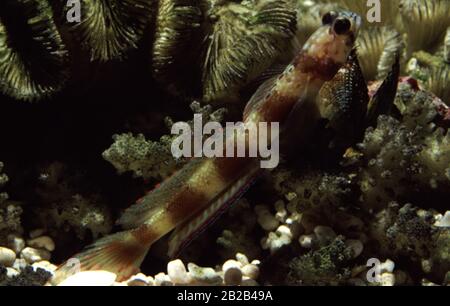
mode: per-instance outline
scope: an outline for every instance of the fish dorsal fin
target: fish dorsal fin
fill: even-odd
[[[303,47],[302,43],[300,41],[297,36],[294,36],[294,37],[291,42],[292,50],[293,57],[297,54],[301,52]]]
[[[202,166],[206,159],[199,158],[197,159],[193,159],[173,175],[161,183],[159,187],[151,191],[145,195],[134,204],[125,210],[124,212],[117,222],[121,226],[126,229],[136,228],[145,223],[151,216],[163,211],[178,195],[186,191],[189,187],[186,183],[193,174]]]
[[[275,64],[270,67],[264,71],[257,77],[252,81],[249,83],[248,87],[256,88],[257,89],[258,88],[268,80],[279,76],[285,71],[287,64],[283,64],[279,63],[280,64]]]
[[[244,121],[248,118],[250,114],[259,109],[261,105],[275,86],[280,74],[278,74],[271,77],[264,82],[256,91],[250,99],[247,104],[244,110],[244,116],[243,114]]]
[[[225,191],[221,194],[205,209],[197,213],[187,221],[177,227],[170,236],[168,253],[169,257],[174,258],[188,245],[210,225],[234,203],[244,194],[256,179],[260,172],[260,169],[258,163],[254,166],[250,167],[248,171]]]
[[[268,80],[274,78],[276,78],[283,74],[286,69],[290,63],[288,61],[284,62],[282,61],[272,65],[261,73],[261,74],[249,83],[245,88],[253,89],[258,88]],[[294,58],[302,50],[302,46],[301,44],[295,35],[291,42],[291,54],[290,58]]]

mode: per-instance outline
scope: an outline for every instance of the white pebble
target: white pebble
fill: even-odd
[[[349,239],[345,241],[345,244],[353,250],[353,258],[355,258],[359,256],[362,252],[364,247],[362,242],[358,240],[350,239]]]
[[[290,192],[286,194],[285,195],[286,200],[290,202],[296,198],[297,198],[297,194],[294,192]]]
[[[20,271],[24,269],[27,265],[27,263],[25,259],[21,258],[17,258],[14,262],[13,266],[12,267],[16,270]]]
[[[293,234],[292,233],[290,228],[285,225],[282,225],[277,228],[276,232],[270,232],[267,237],[263,238],[261,242],[263,249],[270,249],[271,253],[273,253],[285,245],[289,245],[292,241]]]
[[[179,259],[175,260],[168,263],[167,268],[168,275],[171,281],[175,284],[185,284],[189,283],[189,277],[185,266],[183,262]]]
[[[235,260],[230,259],[225,262],[222,267],[222,271],[225,272],[229,269],[232,268],[236,268],[240,269],[242,266],[243,265],[239,262]]]
[[[260,265],[261,264],[260,260],[256,259],[254,260],[252,260],[251,264],[254,265]]]
[[[39,229],[35,229],[29,232],[29,235],[31,239],[41,236],[45,233],[45,230],[41,228],[37,228]]]
[[[155,279],[153,277],[149,276],[147,278],[146,276],[146,281],[149,287],[150,286],[154,286],[155,284]]]
[[[260,205],[256,205],[254,210],[257,215],[257,220],[261,227],[266,231],[271,231],[275,229],[276,229],[279,224],[279,222],[271,213],[266,206]]]
[[[85,271],[74,274],[63,281],[57,286],[112,286],[115,282],[117,275],[111,272],[105,271]]]
[[[130,286],[125,282],[114,282],[112,286],[117,287],[121,287]]]
[[[382,273],[381,276],[381,286],[394,286],[395,284],[395,275],[392,273]]]
[[[19,273],[17,270],[16,270],[10,267],[7,267],[6,270],[7,270],[7,274],[6,274],[8,278],[12,278],[20,274]]]
[[[224,274],[224,281],[226,285],[236,286],[240,284],[242,280],[242,273],[239,267],[231,267],[227,269]]]
[[[302,235],[299,237],[299,241],[300,245],[304,248],[310,249],[312,246],[313,240],[315,239],[315,235],[313,234],[310,234],[306,235]]]
[[[336,234],[332,228],[327,226],[316,226],[314,229],[314,233],[315,233],[318,240],[321,241],[326,242],[332,240],[336,237]]]
[[[381,273],[386,272],[392,273],[393,272],[395,267],[395,263],[392,260],[388,259],[385,262],[381,263],[380,267],[380,271]]]
[[[421,280],[421,285],[424,286],[436,286],[438,285],[434,283],[429,280],[428,280],[424,278],[424,279]]]
[[[45,249],[48,251],[54,251],[55,247],[55,243],[54,242],[50,237],[46,236],[41,236],[27,241],[28,245],[35,248],[41,249]]]
[[[220,284],[223,282],[222,281],[221,277],[217,274],[215,270],[211,268],[201,267],[198,266],[192,263],[189,263],[188,266],[189,275],[196,281],[200,283],[213,285],[214,284]]]
[[[24,239],[16,235],[9,235],[8,238],[9,243],[9,247],[17,254],[19,254],[25,247],[25,243]]]
[[[251,264],[250,264],[243,266],[241,270],[243,274],[243,275],[255,280],[258,278],[259,274],[259,267],[255,265]]]
[[[144,274],[140,273],[137,274],[132,276],[126,283],[129,286],[146,286],[148,285],[147,278]]]
[[[243,265],[245,265],[249,263],[249,261],[246,255],[245,255],[241,253],[237,253],[236,255],[236,259]]]
[[[421,262],[421,264],[423,272],[427,273],[427,274],[431,272],[432,268],[432,263],[430,259],[422,259]]]
[[[5,266],[6,267],[11,267],[16,259],[16,253],[12,250],[8,248],[4,247],[0,247],[0,264]]]
[[[126,285],[129,286],[148,286],[147,282],[143,281],[145,280],[137,279],[133,279],[128,281],[127,281]]]
[[[46,260],[50,260],[51,256],[50,252],[46,250],[36,249],[29,247],[24,248],[21,253],[21,258],[26,259],[27,263],[32,264],[39,261]]]
[[[438,227],[450,227],[450,211],[446,211],[446,213],[437,221],[436,221],[434,225]]]
[[[283,222],[286,220],[287,216],[287,211],[285,207],[284,202],[281,200],[278,201],[274,203],[276,204],[274,204],[276,212],[275,217],[278,221]]]
[[[57,266],[49,262],[49,261],[44,260],[42,261],[36,262],[32,264],[32,266],[35,272],[38,268],[39,268],[43,269],[53,274],[54,272],[57,268]]]
[[[240,285],[243,286],[248,286],[252,287],[260,285],[253,279],[250,278],[242,280]]]
[[[155,284],[156,286],[167,285],[170,283],[171,283],[171,281],[170,277],[166,274],[162,272],[155,275]]]
[[[281,236],[286,236],[290,238],[292,238],[293,235],[291,230],[288,226],[284,225],[282,225],[277,228],[276,233],[277,233]]]

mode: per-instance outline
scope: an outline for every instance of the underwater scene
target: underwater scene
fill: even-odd
[[[408,286],[447,286],[450,280],[450,0],[0,0],[0,286]]]

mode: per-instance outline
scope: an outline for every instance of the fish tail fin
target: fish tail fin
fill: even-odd
[[[83,251],[77,254],[58,267],[52,279],[52,283],[58,283],[69,276],[81,271],[104,270],[115,273],[117,277],[116,281],[122,281],[139,272],[139,267],[144,259],[153,241],[154,240],[144,239],[142,227],[137,229],[124,231],[103,237],[84,249]]]

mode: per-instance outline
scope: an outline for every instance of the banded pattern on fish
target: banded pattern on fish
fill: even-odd
[[[117,223],[129,230],[107,236],[97,241],[74,257],[80,260],[82,270],[102,269],[116,273],[119,281],[127,278],[136,272],[152,243],[179,226],[184,226],[197,217],[192,226],[182,229],[187,231],[176,245],[182,245],[186,239],[191,239],[191,233],[196,233],[199,226],[205,225],[212,216],[216,216],[223,206],[230,203],[254,177],[250,174],[255,171],[254,164],[259,158],[236,158],[194,158],[176,174],[166,180],[156,189],[145,196],[137,203],[126,210]],[[325,81],[330,80],[345,62],[353,47],[361,22],[359,15],[348,12],[330,12],[323,17],[323,26],[318,29],[305,44],[293,61],[280,76],[274,77],[260,87],[249,102],[244,112],[244,124],[264,122],[277,122],[283,125],[299,110],[302,114],[300,121],[305,121],[304,128],[298,133],[309,133],[308,125],[315,120],[309,113],[312,107],[317,109],[316,96]],[[67,270],[63,264],[54,275],[60,279]]]
[[[186,247],[190,244],[195,237],[201,233],[223,213],[247,191],[260,174],[261,170],[258,163],[253,163],[242,177],[237,180],[231,187],[218,196],[216,200],[204,210],[200,212],[190,220],[175,229],[169,242],[169,247],[168,254],[170,258],[174,258]]]

